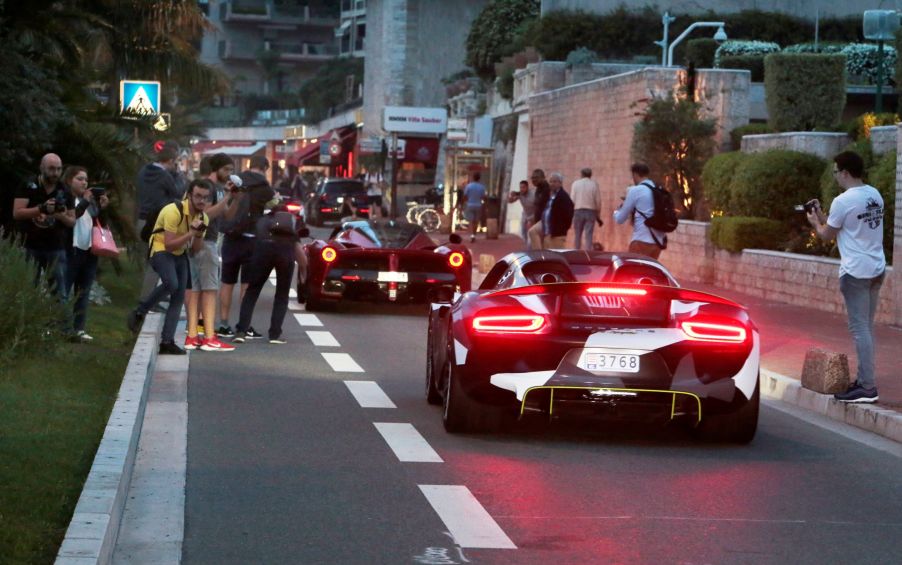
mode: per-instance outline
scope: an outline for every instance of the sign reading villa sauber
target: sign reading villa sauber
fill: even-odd
[[[447,110],[443,108],[417,107],[399,107],[387,106],[383,112],[383,129],[388,132],[409,133],[444,134],[447,129]]]

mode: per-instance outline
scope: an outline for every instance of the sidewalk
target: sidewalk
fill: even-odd
[[[770,387],[780,389],[776,397],[902,442],[902,382],[897,355],[902,344],[902,329],[880,324],[876,329],[877,380],[880,396],[879,402],[874,405],[844,405],[833,400],[831,395],[823,395],[800,388],[801,373],[806,353],[811,348],[819,348],[848,354],[851,376],[854,381],[857,364],[853,343],[847,328],[845,315],[833,314],[756,297],[703,284],[686,283],[686,287],[725,297],[746,306],[759,328],[762,342],[761,361],[763,377],[784,382],[778,385],[771,381]],[[460,233],[473,255],[474,269],[478,268],[480,254],[491,254],[497,260],[508,253],[525,249],[521,237],[511,234],[501,234],[497,240],[486,240],[484,234],[479,235],[475,243],[469,244],[468,234]]]

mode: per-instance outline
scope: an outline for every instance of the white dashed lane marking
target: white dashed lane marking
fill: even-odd
[[[314,314],[293,314],[300,326],[322,327],[323,325],[319,318]]]
[[[433,449],[418,431],[410,423],[374,423],[374,425],[401,462],[413,462],[442,463],[442,459]]]
[[[289,309],[295,311],[303,311],[305,310],[305,306],[296,302],[297,301],[289,301],[288,306]]]
[[[340,344],[332,334],[328,331],[316,331],[308,330],[306,332],[314,346],[329,347],[338,347]]]
[[[375,381],[345,381],[345,385],[357,401],[361,408],[396,408],[395,403],[386,395]]]
[[[464,548],[517,549],[515,545],[473,495],[465,485],[418,485],[430,504],[448,529],[457,544]]]
[[[335,372],[364,372],[363,368],[356,363],[349,354],[343,353],[321,353],[325,360],[326,360]]]

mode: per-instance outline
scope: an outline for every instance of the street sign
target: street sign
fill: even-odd
[[[171,126],[171,113],[160,113],[157,119],[153,125],[154,129],[158,131],[168,131]]]
[[[383,129],[388,132],[442,134],[447,131],[447,110],[442,108],[389,106],[383,109]]]
[[[370,138],[366,139],[361,139],[359,145],[359,150],[361,154],[373,154],[380,153],[382,149],[382,140],[379,138]]]
[[[405,157],[406,144],[406,140],[402,139],[397,139],[397,159],[404,159]],[[389,143],[388,148],[388,156],[392,158],[393,154],[391,144]]]
[[[342,151],[341,144],[337,140],[329,142],[329,153],[332,157],[336,157],[340,155]]]
[[[448,118],[447,140],[452,141],[466,141],[468,138],[468,120],[464,118]]]
[[[863,17],[863,34],[865,39],[877,41],[892,41],[895,37],[895,32],[900,26],[900,17],[894,10],[865,10]]]
[[[160,113],[160,81],[142,81],[122,80],[120,84],[120,112],[125,115],[140,117],[154,116]]]
[[[330,142],[322,141],[320,144],[320,155],[319,159],[321,164],[325,165],[327,164],[331,164],[332,160],[331,155],[329,150]]]

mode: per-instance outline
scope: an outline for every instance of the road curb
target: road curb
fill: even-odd
[[[73,565],[106,564],[111,562],[128,493],[144,416],[150,382],[153,375],[163,318],[162,314],[148,314],[138,336],[102,438],[56,559],[56,565]]]
[[[902,414],[895,411],[872,404],[854,404],[838,402],[830,395],[819,393],[803,388],[799,380],[761,368],[761,392],[764,397],[784,402],[816,413],[892,440],[902,443]]]

